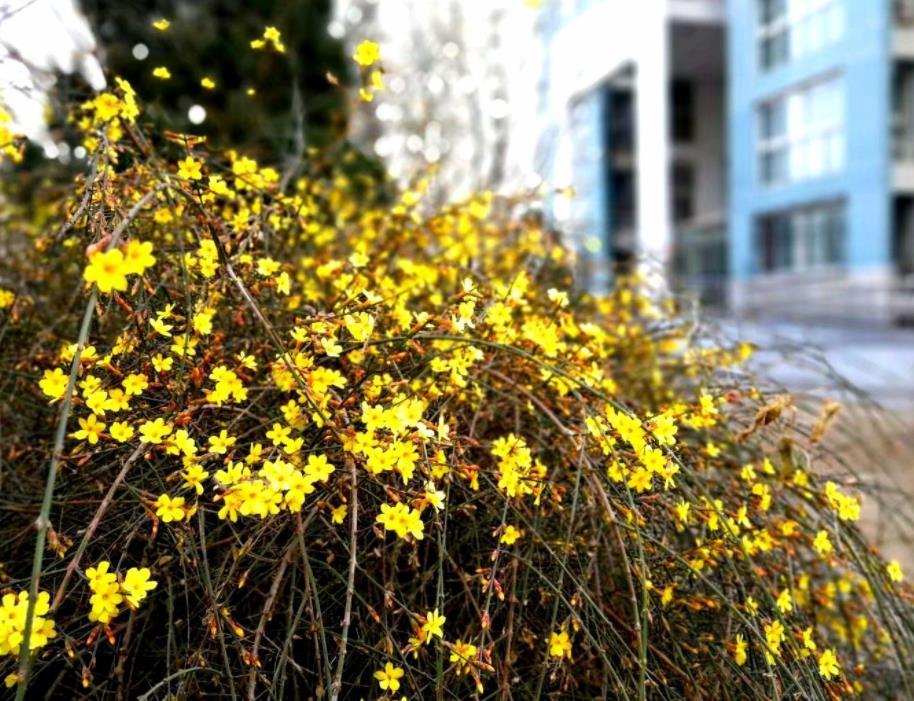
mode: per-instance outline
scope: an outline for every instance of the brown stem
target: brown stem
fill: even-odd
[[[97,509],[81,541],[73,558],[68,564],[63,578],[56,591],[50,609],[52,613],[57,610],[64,598],[69,581],[78,568],[83,554],[89,542],[93,536],[113,498],[115,493],[125,479],[131,467],[142,452],[144,447],[141,443],[124,463],[119,473],[115,478]]]
[[[351,483],[350,504],[351,512],[350,517],[350,556],[345,605],[342,626],[340,649],[335,676],[330,691],[330,701],[338,701],[341,688],[343,671],[347,649],[348,637],[351,621],[351,613],[354,590],[355,575],[357,567],[357,542],[358,508],[357,474],[355,460],[348,459]]]
[[[255,696],[259,646],[268,620],[272,615],[272,610],[291,557],[294,541],[292,541],[286,549],[275,574],[259,621],[255,632],[252,650],[252,665],[249,672],[248,693],[248,701],[253,701]]]

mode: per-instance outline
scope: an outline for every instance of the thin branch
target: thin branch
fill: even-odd
[[[357,544],[358,508],[357,471],[355,461],[349,458],[348,463],[350,471],[350,510],[350,555],[345,604],[342,628],[340,648],[335,677],[330,690],[330,701],[337,701],[341,690],[343,670],[346,656],[349,631],[351,623],[351,613],[354,588],[355,575],[357,567]]]

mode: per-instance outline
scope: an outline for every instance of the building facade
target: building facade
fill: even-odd
[[[653,0],[627,3],[620,0],[557,0],[544,6],[540,27],[546,57],[539,88],[540,102],[536,129],[540,136],[534,167],[550,183],[572,185],[574,197],[559,196],[551,202],[550,211],[580,253],[582,278],[591,288],[604,288],[614,269],[638,255],[665,265],[675,257],[677,236],[685,231],[702,246],[706,239],[715,241],[714,252],[721,267],[726,213],[724,141],[724,84],[725,6],[723,0]]]
[[[895,182],[891,124],[894,6],[885,0],[730,0],[728,7],[728,148],[730,155],[729,219],[730,303],[737,310],[856,319],[879,316],[888,321],[897,274],[893,250]]]
[[[572,183],[576,197],[552,210],[582,252],[584,279],[593,287],[603,286],[616,266],[637,255],[654,259],[671,273],[671,278],[709,303],[749,313],[890,323],[914,317],[914,157],[914,3],[910,0],[651,0],[635,3],[612,0],[559,0],[545,17],[541,28],[548,58],[541,87],[541,156],[547,180]]]

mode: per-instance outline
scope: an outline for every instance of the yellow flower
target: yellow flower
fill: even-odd
[[[446,621],[446,617],[440,614],[438,608],[432,611],[427,612],[421,628],[423,635],[423,641],[435,636],[443,639],[443,625]]]
[[[136,240],[132,240],[127,243],[124,252],[124,270],[126,274],[135,274],[142,275],[146,269],[155,264],[156,259],[152,254],[153,248],[153,244],[147,241],[143,242]]]
[[[184,480],[184,485],[195,490],[198,495],[202,494],[204,490],[202,483],[210,474],[198,464],[191,464],[186,470],[181,473]]]
[[[166,80],[171,78],[171,74],[168,68],[163,66],[159,66],[154,69],[152,73],[154,77],[162,80]]]
[[[385,531],[394,531],[401,539],[411,535],[417,540],[423,539],[424,524],[421,520],[421,515],[419,511],[410,508],[402,503],[398,503],[393,506],[385,503],[381,505],[381,513],[376,517],[376,521],[384,527]]]
[[[817,533],[813,542],[813,546],[819,554],[824,556],[832,552],[833,547],[829,539],[829,533],[825,530],[819,530]]]
[[[330,357],[339,357],[342,350],[342,347],[332,338],[324,338],[320,339],[320,347],[326,355]]]
[[[212,318],[215,313],[215,309],[206,309],[195,314],[192,319],[193,330],[201,335],[209,335],[212,331]]]
[[[145,598],[148,592],[154,590],[158,582],[150,580],[150,570],[145,567],[141,568],[131,568],[127,570],[124,580],[121,584],[122,591],[129,606],[136,608]]]
[[[335,466],[328,462],[326,455],[315,455],[313,454],[308,456],[307,463],[304,470],[305,476],[313,481],[326,482],[335,470]]]
[[[118,613],[118,606],[123,602],[123,596],[116,586],[112,588],[103,588],[95,590],[90,597],[90,603],[91,609],[89,615],[89,620],[93,622],[99,622],[105,624],[109,623]]]
[[[825,649],[819,657],[818,663],[820,675],[827,680],[840,675],[841,668],[834,649]]]
[[[78,421],[81,429],[70,434],[71,436],[80,440],[87,440],[90,445],[94,445],[98,442],[100,433],[104,431],[106,426],[104,423],[99,422],[95,414],[91,414],[90,416],[84,419],[79,417]]]
[[[104,416],[108,402],[108,392],[102,389],[96,389],[91,391],[87,390],[85,392],[85,399],[86,405],[92,412]]]
[[[369,339],[374,328],[375,320],[371,315],[365,312],[358,312],[353,314],[347,314],[344,318],[344,323],[346,328],[352,336],[354,340],[361,343]]]
[[[130,440],[134,435],[134,429],[129,423],[122,421],[115,421],[110,425],[109,433],[114,440],[122,443]]]
[[[522,532],[512,525],[508,524],[505,528],[500,538],[499,542],[509,546],[514,544],[521,536]]]
[[[228,434],[226,429],[222,429],[218,436],[212,436],[208,437],[208,441],[211,453],[222,455],[227,453],[230,448],[235,444],[237,439],[235,437]]]
[[[449,659],[450,663],[456,663],[457,667],[457,674],[461,675],[469,671],[476,656],[478,647],[468,642],[465,643],[458,639],[454,644]]]
[[[627,486],[633,489],[638,493],[642,493],[651,488],[652,474],[646,467],[639,467],[632,472],[627,483]]]
[[[206,76],[201,79],[200,83],[203,88],[209,90],[213,90],[216,86],[216,82],[211,78]]]
[[[109,572],[110,568],[110,562],[106,561],[100,561],[96,566],[87,568],[86,574],[90,587],[94,590],[108,587],[114,585],[117,578],[115,573]]]
[[[0,600],[0,655],[19,655],[24,642],[24,630],[29,602],[29,594],[26,590],[16,593],[6,593]],[[31,636],[25,646],[29,651],[34,651],[46,645],[50,639],[56,636],[55,622],[45,617],[50,609],[48,592],[39,592],[33,611]],[[7,686],[11,686],[7,678]],[[14,683],[19,680],[17,676]]]
[[[167,449],[168,453],[174,455],[181,454],[186,457],[191,457],[197,454],[197,450],[196,443],[189,433],[186,429],[179,429],[174,434]]]
[[[151,327],[159,334],[165,337],[172,337],[171,331],[174,325],[167,324],[161,317],[157,317],[149,321]]]
[[[173,358],[171,357],[163,356],[160,352],[151,358],[153,367],[159,373],[171,371],[173,364]]]
[[[127,287],[127,267],[121,250],[113,249],[108,251],[97,251],[91,254],[89,259],[90,263],[85,270],[83,276],[86,282],[95,283],[101,293],[108,293],[113,290],[126,291]]]
[[[152,26],[159,31],[165,31],[169,28],[171,23],[168,19],[164,18],[160,18],[152,23]]]
[[[222,196],[229,196],[233,193],[226,183],[223,177],[219,175],[211,175],[208,179],[208,184],[209,188],[214,194]]]
[[[814,651],[818,648],[813,638],[813,627],[807,627],[801,632],[803,645],[805,649]]]
[[[684,525],[688,523],[689,519],[689,515],[691,507],[690,503],[680,499],[675,508],[677,520]]]
[[[260,259],[259,259],[256,267],[258,274],[264,277],[271,277],[280,268],[280,263],[272,258],[265,257]]]
[[[341,504],[331,510],[331,522],[338,525],[343,523],[347,514],[348,508],[346,504]]]
[[[188,180],[201,180],[203,176],[201,171],[202,163],[191,156],[187,156],[187,157],[178,162],[178,175],[181,179]]]
[[[94,567],[87,568],[86,572],[89,588],[93,593],[90,599],[91,608],[88,619],[93,622],[100,622],[106,624],[118,614],[118,607],[123,600],[117,580],[117,575],[110,571],[110,561],[101,561]]]
[[[378,682],[381,689],[387,691],[396,692],[400,687],[400,679],[404,674],[404,670],[394,666],[388,661],[383,670],[379,670],[374,673],[374,677]]]
[[[790,613],[793,609],[793,602],[789,589],[784,589],[779,594],[776,600],[776,607],[783,613]]]
[[[166,494],[163,494],[159,496],[154,505],[156,509],[156,514],[164,523],[175,522],[183,520],[186,514],[184,497],[177,497],[173,498]]]
[[[662,474],[667,461],[667,457],[661,450],[650,447],[645,447],[640,453],[639,458],[644,468],[653,473]]]
[[[785,631],[783,626],[777,619],[771,623],[764,625],[765,638],[768,646],[773,654],[778,655],[780,652],[780,646],[785,636]]]
[[[548,641],[549,656],[561,659],[566,658],[571,659],[572,645],[569,635],[565,629],[557,633],[552,632]]]
[[[747,659],[747,643],[742,634],[737,634],[735,637],[734,647],[733,652],[734,660],[738,666],[744,665]]]
[[[551,288],[547,290],[547,298],[559,307],[563,308],[568,306],[569,302],[567,292],[559,290],[555,288]]]
[[[104,403],[104,409],[115,413],[127,410],[129,407],[130,398],[125,391],[116,388],[108,392],[106,401]]]
[[[51,398],[51,402],[61,399],[66,392],[66,388],[68,384],[69,378],[59,367],[52,370],[45,370],[42,380],[39,381],[39,387],[45,395]]]
[[[365,67],[369,67],[379,60],[380,56],[380,50],[379,46],[376,42],[369,40],[364,40],[357,45],[352,58],[359,65]]]
[[[892,582],[901,582],[904,578],[904,574],[900,564],[897,560],[893,560],[886,565],[886,571],[889,577]]]
[[[285,53],[285,47],[281,39],[281,33],[275,26],[267,26],[264,31],[262,38],[255,39],[250,42],[251,49],[261,49],[265,47],[269,44],[279,53]]]
[[[148,377],[144,374],[138,373],[134,373],[127,376],[123,379],[122,384],[125,393],[129,396],[133,396],[140,395],[148,386]]]
[[[139,428],[142,443],[160,444],[172,432],[173,427],[165,422],[161,417],[152,421],[146,420]]]
[[[444,507],[445,503],[445,492],[437,488],[433,481],[427,481],[425,488],[424,496],[425,501],[437,511],[441,511]]]

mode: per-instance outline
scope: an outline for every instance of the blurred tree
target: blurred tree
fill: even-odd
[[[144,102],[147,116],[162,120],[169,128],[205,134],[215,147],[239,147],[264,161],[282,164],[300,159],[308,147],[323,147],[345,137],[348,115],[346,87],[350,79],[350,63],[341,42],[327,34],[327,24],[331,11],[331,0],[128,0],[83,0],[83,8],[92,24],[101,47],[103,63],[111,73],[129,79]],[[254,51],[249,42],[262,36],[266,26],[274,26],[281,32],[284,54],[269,48]],[[205,120],[196,124],[190,119],[194,105],[205,109]],[[166,81],[155,77],[152,71],[162,65],[172,74]],[[171,24],[163,31],[152,25],[163,17]],[[205,77],[212,80],[215,86],[208,90],[200,83]]]

